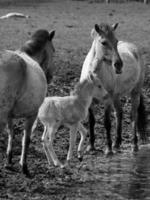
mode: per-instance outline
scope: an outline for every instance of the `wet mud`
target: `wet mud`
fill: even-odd
[[[22,131],[23,129],[22,121],[16,122],[15,127],[15,138],[13,150],[13,166],[12,170],[7,170],[4,166],[6,159],[7,136],[6,132],[1,133],[0,140],[0,200],[10,199],[11,200],[110,200],[150,200],[150,145],[140,145],[140,151],[136,154],[132,154],[132,139],[130,119],[130,99],[124,98],[122,100],[124,114],[123,117],[123,142],[120,153],[115,153],[111,158],[104,155],[106,144],[105,132],[103,120],[104,110],[103,104],[93,103],[94,112],[96,117],[96,124],[95,128],[96,134],[96,140],[95,144],[97,151],[93,152],[85,153],[82,163],[77,159],[76,148],[74,152],[74,157],[71,162],[71,166],[65,169],[54,168],[48,165],[41,143],[41,139],[43,128],[40,123],[32,136],[28,157],[28,165],[31,175],[30,179],[21,174],[19,163],[21,148]],[[150,131],[150,63],[150,36],[149,38],[150,26],[149,5],[145,5],[133,2],[117,4],[113,3],[107,6],[103,3],[98,3],[98,1],[56,1],[58,0],[41,3],[27,1],[17,3],[1,4],[0,11],[0,15],[15,11],[30,15],[31,19],[12,19],[0,21],[0,39],[1,37],[0,49],[16,49],[22,45],[28,38],[32,32],[40,28],[45,28],[50,30],[55,29],[56,33],[54,44],[56,51],[56,55],[54,61],[56,69],[52,83],[48,86],[48,95],[58,95],[63,96],[68,94],[80,77],[81,67],[87,53],[91,45],[90,32],[94,24],[104,21],[111,23],[120,22],[117,34],[119,39],[131,41],[138,45],[141,50],[144,59],[146,71],[145,83],[143,89],[144,99],[146,107],[148,127],[147,128],[148,134]],[[61,127],[56,135],[54,146],[57,154],[62,162],[65,162],[69,143],[69,134],[68,129]],[[113,139],[115,138],[114,119],[112,115],[112,133]],[[86,121],[84,124],[88,130],[88,124]],[[78,135],[77,142],[80,140]]]

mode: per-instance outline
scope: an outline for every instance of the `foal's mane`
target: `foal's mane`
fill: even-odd
[[[74,88],[70,93],[71,95],[75,95],[79,94],[79,93],[85,85],[86,83],[90,83],[90,81],[89,76],[88,78],[81,82],[80,81],[78,82],[77,83]]]
[[[21,48],[21,52],[22,51],[28,54],[29,56],[33,56],[42,50],[47,42],[47,41],[51,41],[50,40],[49,32],[47,30],[41,29],[39,30],[37,30],[31,37],[31,39],[26,42],[25,43]]]
[[[79,94],[78,93],[81,89],[81,83],[79,82],[77,82],[73,90],[71,90],[70,94],[73,95]]]

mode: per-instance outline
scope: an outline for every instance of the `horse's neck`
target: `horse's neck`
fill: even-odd
[[[137,46],[132,43],[121,41],[119,41],[118,44],[118,51],[122,58],[127,57],[128,57],[136,61],[138,60],[139,52]]]
[[[26,53],[19,50],[15,50],[17,51],[14,51],[14,53],[21,57],[24,61],[32,66],[36,66],[39,67],[39,63],[33,58],[26,54]]]
[[[90,83],[86,86],[88,87],[85,87],[79,91],[79,94],[77,91],[76,96],[76,102],[81,105],[84,111],[85,112],[86,112],[90,105],[92,101],[94,92],[94,85],[91,83]]]
[[[80,78],[80,82],[81,82],[87,78],[88,74],[89,70],[90,71],[92,60],[93,62],[94,54],[94,40],[92,44],[92,45],[86,57],[82,67]]]

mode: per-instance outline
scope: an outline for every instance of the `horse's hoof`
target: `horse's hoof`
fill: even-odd
[[[116,143],[113,145],[113,148],[117,150],[120,149],[120,144]]]
[[[54,166],[57,167],[63,168],[64,165],[60,162],[58,161],[54,163]]]
[[[138,146],[134,146],[132,150],[133,153],[137,153],[139,150]]]
[[[120,149],[115,148],[114,151],[116,153],[122,153],[121,149],[119,148]]]
[[[110,157],[114,155],[113,151],[111,150],[106,150],[105,153],[106,157]]]
[[[59,167],[62,169],[66,168],[66,167],[65,163],[63,166],[63,164]]]
[[[119,145],[115,145],[114,144],[113,149],[116,153],[121,153],[120,145],[118,146]]]
[[[5,163],[7,164],[4,165],[5,169],[12,171],[13,171],[13,169],[12,164]]]
[[[32,178],[27,166],[28,165],[23,165],[22,168],[22,173],[28,178]]]
[[[65,168],[68,167],[70,168],[71,166],[71,161],[69,160],[68,159],[64,165]]]
[[[83,157],[82,156],[78,156],[79,161],[82,162],[83,161]]]
[[[78,151],[77,154],[78,159],[81,163],[83,159],[83,157],[82,152],[80,151]]]
[[[90,145],[88,145],[86,149],[86,152],[95,151],[96,151],[95,147]]]

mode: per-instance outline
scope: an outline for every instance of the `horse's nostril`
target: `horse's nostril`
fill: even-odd
[[[122,69],[123,65],[122,61],[116,61],[114,64],[115,69],[116,73],[117,74],[121,74],[122,73]]]
[[[115,62],[114,65],[116,68],[120,68],[120,63],[119,62]]]
[[[118,61],[114,63],[115,68],[118,68],[116,69],[121,70],[122,66],[123,66],[122,61]]]

